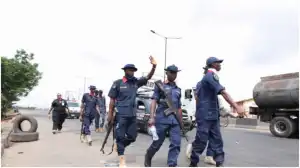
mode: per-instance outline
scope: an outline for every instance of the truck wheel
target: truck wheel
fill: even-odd
[[[296,130],[295,122],[293,122],[293,120],[287,117],[277,117],[273,118],[270,124],[270,130],[273,135],[278,137],[282,137],[286,138],[291,136]]]

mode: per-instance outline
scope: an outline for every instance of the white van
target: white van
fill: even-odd
[[[67,101],[69,110],[70,112],[68,118],[73,119],[71,118],[75,118],[79,119],[80,113],[80,103],[78,101],[74,100],[70,101]]]

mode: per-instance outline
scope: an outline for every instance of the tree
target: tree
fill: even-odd
[[[33,63],[34,57],[33,53],[28,54],[25,50],[21,49],[16,51],[14,58],[1,57],[1,113],[2,116],[12,104],[13,101],[18,101],[19,97],[23,97],[28,95],[31,90],[36,86],[37,86],[39,81],[42,77],[42,73],[38,71],[38,63]]]

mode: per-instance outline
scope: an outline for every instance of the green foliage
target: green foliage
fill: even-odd
[[[22,49],[17,51],[14,58],[1,57],[1,110],[2,114],[6,112],[9,107],[11,107],[13,101],[18,101],[20,97],[27,96],[32,89],[37,86],[39,81],[42,77],[42,73],[38,71],[38,64],[32,62],[34,59],[34,54],[29,54],[24,50]]]

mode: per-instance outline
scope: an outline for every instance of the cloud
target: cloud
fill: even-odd
[[[122,77],[123,73],[120,68],[128,63],[134,63],[139,69],[136,75],[141,76],[142,72],[148,72],[151,66],[147,57],[151,54],[157,59],[158,65],[156,74],[163,76],[164,63],[164,39],[151,33],[151,29],[165,36],[180,36],[182,40],[168,40],[167,51],[167,65],[176,63],[182,71],[178,77],[178,83],[181,88],[192,87],[201,79],[204,64],[207,56],[215,56],[225,59],[219,79],[235,99],[247,98],[252,96],[252,88],[261,76],[298,70],[295,65],[298,52],[298,38],[297,1],[284,1],[270,0],[258,1],[250,0],[240,1],[236,0],[226,1],[135,1],[44,1],[29,1],[7,1],[0,6],[0,20],[4,26],[0,26],[0,55],[12,56],[17,48],[23,48],[27,51],[35,53],[39,68],[44,74],[43,78],[38,86],[32,91],[28,97],[22,99],[21,104],[28,104],[47,107],[58,91],[64,94],[68,89],[75,93],[84,91],[84,77],[86,77],[86,87],[92,84],[102,89],[107,93],[113,81]]]

